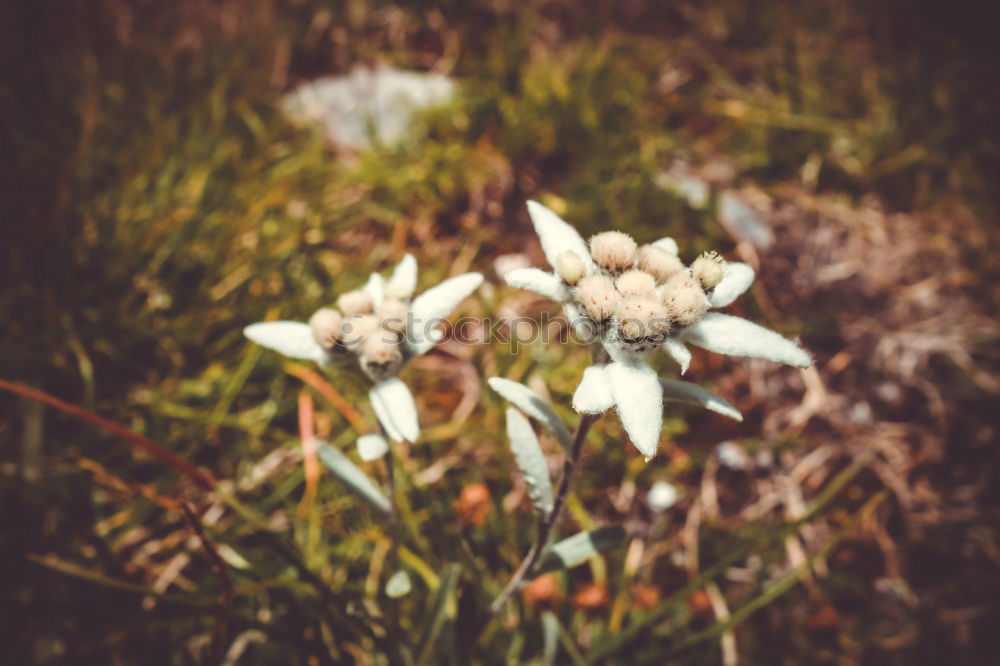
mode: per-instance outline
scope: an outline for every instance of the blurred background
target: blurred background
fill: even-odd
[[[537,197],[587,234],[610,227],[631,233],[640,243],[674,235],[687,261],[709,247],[756,266],[759,280],[733,311],[801,340],[817,362],[805,371],[697,352],[686,378],[716,390],[745,414],[742,424],[676,405],[668,408],[661,455],[646,466],[610,417],[592,435],[563,534],[602,524],[626,524],[629,544],[532,589],[470,649],[461,639],[530,544],[531,508],[506,446],[502,401],[484,386],[486,376],[511,377],[547,395],[571,424],[569,400],[589,355],[571,345],[443,345],[404,371],[421,408],[422,441],[399,449],[404,529],[416,589],[398,604],[403,643],[425,648],[427,663],[992,664],[1000,652],[997,438],[998,377],[998,39],[977,3],[822,1],[592,2],[478,0],[461,2],[12,0],[0,6],[0,188],[4,200],[0,234],[0,521],[0,598],[10,664],[384,663],[386,607],[378,589],[388,542],[376,516],[325,473],[312,496],[297,436],[303,413],[313,414],[317,434],[350,453],[358,435],[375,426],[360,386],[316,375],[246,342],[242,326],[270,317],[300,319],[412,252],[421,264],[419,291],[452,274],[479,269],[488,282],[457,314],[535,317],[554,304],[504,286],[499,274],[513,265],[545,265],[523,203]],[[94,424],[95,413],[203,469],[201,478]],[[656,511],[645,494],[660,479],[678,489],[676,505]],[[458,572],[454,595],[434,614],[434,592],[443,570]],[[69,403],[53,410],[25,394],[29,386]],[[559,449],[543,438],[555,472]]]

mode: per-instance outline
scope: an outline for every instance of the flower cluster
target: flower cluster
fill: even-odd
[[[322,307],[311,316],[308,324],[291,321],[259,322],[245,328],[244,333],[250,340],[290,357],[311,360],[325,366],[343,366],[353,358],[364,375],[374,383],[369,395],[378,420],[391,438],[413,441],[419,436],[417,413],[411,391],[395,376],[410,358],[428,352],[440,338],[438,323],[482,283],[480,273],[468,273],[451,278],[413,298],[417,280],[417,264],[412,255],[406,254],[387,281],[379,273],[373,273],[363,288],[341,294],[337,300],[337,308]]]
[[[587,336],[593,332],[610,361],[587,368],[572,401],[575,409],[583,413],[600,413],[615,405],[628,435],[648,460],[656,453],[662,421],[663,384],[645,358],[648,351],[662,346],[686,372],[691,356],[685,342],[728,355],[758,357],[802,367],[812,364],[808,354],[792,342],[767,329],[740,318],[709,312],[711,308],[728,306],[751,285],[755,271],[743,262],[727,262],[714,252],[702,254],[687,267],[679,258],[677,243],[668,237],[640,247],[630,236],[616,231],[600,232],[587,242],[568,224],[549,209],[532,200],[527,208],[553,273],[532,268],[516,269],[504,275],[509,284],[535,291],[563,304],[564,310],[578,332]]]
[[[357,357],[360,368],[369,379],[376,382],[395,375],[412,352],[409,346],[405,344],[410,304],[415,278],[415,263],[408,254],[391,279],[379,289],[379,275],[363,289],[346,292],[337,298],[338,309],[325,307],[318,310],[310,317],[309,324],[314,341],[322,348],[331,362],[338,362],[344,354],[352,354]]]
[[[711,293],[723,278],[725,264],[716,253],[707,253],[696,259],[689,272],[674,252],[654,244],[638,247],[634,240],[622,232],[610,231],[594,235],[589,242],[589,254],[582,257],[571,249],[556,258],[556,272],[567,288],[566,303],[573,311],[578,322],[582,319],[607,342],[632,351],[645,351],[664,343],[672,333],[696,323],[704,316],[710,306],[706,292]]]
[[[687,266],[679,257],[677,244],[669,237],[641,247],[624,232],[605,231],[585,240],[554,212],[535,202],[528,202],[528,210],[552,272],[523,267],[504,274],[509,284],[538,292],[561,303],[576,333],[592,347],[594,363],[584,371],[571,402],[581,415],[575,435],[542,396],[527,386],[507,378],[491,377],[487,384],[511,403],[505,419],[512,455],[538,517],[536,541],[513,576],[489,607],[492,618],[527,579],[557,567],[572,567],[617,544],[627,536],[622,527],[604,527],[548,544],[563,511],[587,435],[597,416],[614,406],[629,437],[648,462],[657,452],[666,399],[695,404],[739,421],[743,418],[731,404],[700,385],[674,378],[660,378],[647,359],[652,350],[664,348],[686,373],[691,357],[687,344],[730,355],[758,357],[803,367],[812,360],[797,344],[749,321],[710,311],[730,304],[751,285],[755,272],[745,263],[726,261],[715,252],[705,252]],[[368,396],[381,430],[358,436],[357,454],[363,461],[385,459],[388,489],[386,494],[336,447],[314,442],[315,454],[346,486],[398,525],[394,464],[389,439],[414,442],[419,436],[419,417],[413,395],[397,375],[409,359],[428,351],[443,337],[438,323],[483,283],[480,273],[459,274],[415,297],[417,266],[414,257],[407,254],[387,279],[374,272],[363,288],[340,294],[334,307],[320,307],[306,323],[293,321],[258,322],[243,329],[248,339],[282,354],[349,371],[371,384]],[[487,486],[468,485],[454,506],[463,524],[482,526],[492,507]],[[557,488],[553,488],[549,465],[529,417],[550,430],[564,450],[563,471]],[[677,489],[661,480],[649,492],[648,505],[655,512],[666,512],[678,499]],[[607,587],[593,585],[572,597],[577,608],[596,611],[608,605]],[[524,592],[528,604],[554,603],[562,593],[541,576]],[[406,569],[398,568],[386,582],[385,596],[395,599],[413,589]],[[636,590],[637,605],[655,605],[655,590]],[[394,528],[391,552],[399,550]]]

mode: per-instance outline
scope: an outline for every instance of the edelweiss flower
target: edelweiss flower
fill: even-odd
[[[811,365],[811,357],[792,341],[744,319],[707,311],[729,305],[750,286],[755,271],[744,263],[723,261],[716,253],[705,253],[687,267],[679,260],[676,241],[667,237],[639,248],[628,235],[614,231],[597,234],[587,242],[554,212],[534,201],[527,202],[529,213],[549,264],[556,269],[552,273],[533,268],[514,269],[504,277],[513,286],[529,289],[560,302],[577,335],[600,342],[610,361],[587,368],[572,400],[577,412],[596,414],[615,406],[626,432],[648,461],[657,452],[664,398],[694,401],[735,418],[740,415],[721,398],[696,385],[675,380],[661,381],[646,359],[647,352],[662,346],[685,372],[692,356],[685,343],[727,355],[757,357],[801,367]]]
[[[356,360],[361,370],[374,384],[369,393],[371,404],[380,423],[392,439],[415,441],[419,434],[418,416],[410,389],[395,375],[411,357],[428,352],[441,338],[437,324],[483,283],[481,273],[468,273],[452,277],[412,299],[417,277],[417,265],[412,255],[406,254],[386,282],[377,272],[372,274],[363,289],[342,294],[337,301],[339,309],[323,308],[314,313],[308,324],[294,321],[259,322],[245,327],[244,334],[252,341],[290,357],[315,361],[326,368]]]

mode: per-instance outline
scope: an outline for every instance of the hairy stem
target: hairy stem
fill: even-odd
[[[391,439],[382,424],[376,419],[380,433],[389,446],[383,458],[386,469],[386,483],[390,507],[388,516],[390,541],[389,564],[390,575],[394,574],[399,568],[400,523],[397,501],[397,488]],[[400,646],[399,612],[398,599],[388,599],[388,634],[390,649],[394,646]]]
[[[387,492],[390,506],[388,517],[390,525],[390,565],[394,569],[398,566],[399,534],[399,514],[396,495],[397,489],[391,443],[383,458],[386,470],[386,476]],[[387,443],[392,441],[382,424],[378,423],[380,433]]]
[[[562,515],[587,434],[599,415],[583,414],[578,424],[571,449],[564,460],[563,469],[551,512],[540,519],[536,541],[526,555],[508,583],[491,605],[489,616],[484,620],[481,630],[495,617],[526,578],[530,576],[540,561],[552,533]]]

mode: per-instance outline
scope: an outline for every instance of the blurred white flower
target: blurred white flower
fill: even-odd
[[[663,399],[692,401],[738,419],[738,413],[722,399],[691,383],[675,381],[664,386],[646,358],[648,352],[661,346],[686,372],[691,358],[687,343],[726,355],[758,357],[799,367],[811,365],[811,357],[794,342],[744,319],[707,311],[729,305],[750,286],[755,271],[745,263],[723,261],[716,253],[705,253],[687,267],[679,259],[677,242],[667,237],[639,248],[630,237],[619,232],[603,232],[586,241],[554,212],[532,200],[526,205],[552,272],[532,268],[513,269],[504,276],[508,284],[531,290],[561,303],[577,335],[600,344],[611,361],[587,368],[572,400],[576,411],[595,414],[615,406],[627,434],[648,461],[656,454],[662,422]]]
[[[408,574],[405,570],[399,570],[390,577],[385,586],[385,592],[388,597],[392,599],[397,599],[407,595],[412,591],[412,584]]]
[[[370,146],[370,135],[387,144],[396,143],[402,139],[418,111],[445,102],[455,94],[456,84],[450,79],[438,73],[408,71],[388,66],[380,66],[373,68],[358,67],[345,75],[322,77],[299,86],[284,98],[283,103],[287,112],[294,118],[321,125],[329,140],[339,145],[359,149]]]
[[[667,510],[675,504],[679,496],[676,488],[668,482],[661,480],[657,480],[652,486],[647,494],[647,501],[651,509],[655,511],[660,512]]]
[[[382,435],[377,433],[363,435],[357,439],[357,447],[360,458],[365,461],[370,461],[378,459],[384,456],[389,449],[388,443]]]
[[[716,454],[721,464],[726,467],[735,470],[745,471],[753,468],[754,464],[753,460],[743,447],[731,441],[727,441],[719,444],[716,448]]]
[[[468,273],[450,278],[413,298],[417,277],[417,263],[408,253],[386,281],[377,273],[372,274],[363,289],[343,294],[337,299],[339,310],[323,308],[315,312],[308,323],[292,321],[259,322],[245,327],[244,334],[252,341],[289,357],[314,361],[325,367],[356,360],[361,370],[373,383],[369,396],[375,414],[389,436],[397,440],[415,441],[419,434],[418,418],[413,396],[408,388],[396,375],[410,358],[427,352],[439,341],[441,334],[438,325],[463,300],[479,287],[483,278],[479,273]]]

